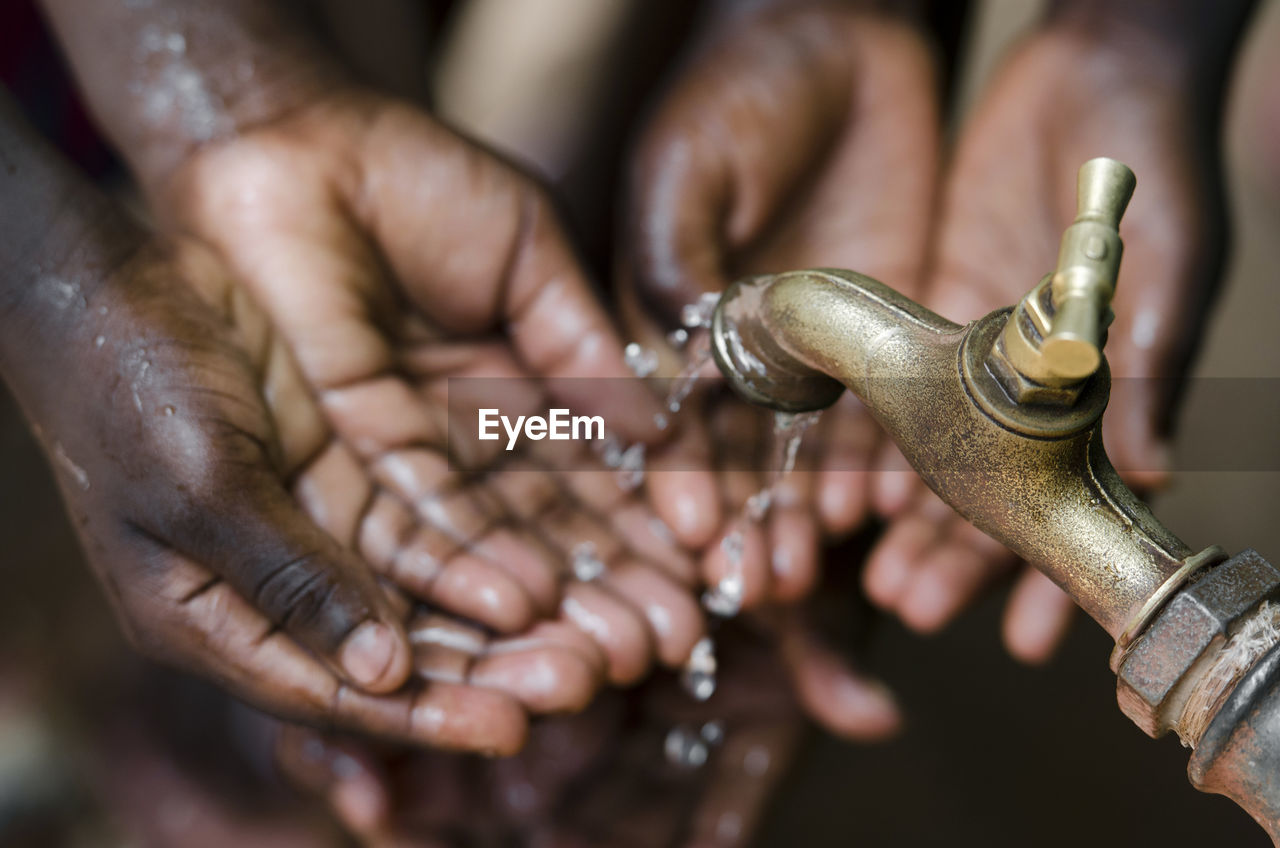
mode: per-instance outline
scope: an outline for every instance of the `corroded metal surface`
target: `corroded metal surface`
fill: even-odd
[[[1124,713],[1153,738],[1175,728],[1199,675],[1194,673],[1204,668],[1224,644],[1234,625],[1257,608],[1261,601],[1280,596],[1280,570],[1250,549],[1209,570],[1204,577],[1178,594],[1153,621],[1122,662],[1118,671],[1117,698]]]
[[[932,489],[964,517],[1050,576],[1114,637],[1119,637],[1192,553],[1121,482],[1102,449],[1100,421],[1110,387],[1105,361],[1071,408],[1020,405],[1005,395],[983,363],[1008,314],[999,311],[965,328],[947,321],[871,278],[848,271],[818,270],[787,273],[762,282],[758,305],[733,318],[730,293],[721,303],[716,327],[737,337],[716,345],[717,359],[731,382],[759,404],[776,395],[787,398],[787,410],[827,406],[832,400],[830,375],[858,395]],[[743,348],[763,366],[749,371],[740,366],[744,356],[721,353]]]
[[[860,398],[929,486],[965,518],[1049,576],[1117,640],[1111,666],[1118,672],[1118,698],[1124,712],[1153,737],[1174,728],[1196,749],[1188,772],[1197,788],[1230,796],[1248,810],[1280,844],[1280,647],[1254,662],[1277,638],[1275,610],[1261,602],[1280,596],[1280,571],[1250,550],[1230,559],[1216,546],[1195,555],[1121,482],[1102,448],[1101,420],[1110,392],[1110,373],[1102,351],[1121,248],[1116,226],[1134,185],[1131,172],[1112,160],[1093,160],[1081,169],[1078,219],[1064,235],[1058,268],[1017,304],[962,328],[871,278],[849,271],[820,269],[756,278],[733,285],[719,301],[712,323],[712,352],[730,384],[751,402],[794,413],[827,407],[847,388]],[[1254,625],[1265,620],[1265,640],[1252,638]]]
[[[1202,737],[1190,760],[1188,774],[1192,784],[1202,791],[1225,795],[1245,809],[1268,833],[1276,844],[1280,846],[1280,647],[1276,647],[1254,665],[1247,676],[1238,684]]]

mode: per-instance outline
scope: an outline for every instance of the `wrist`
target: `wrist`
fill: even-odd
[[[0,372],[18,388],[29,363],[56,358],[76,332],[83,334],[96,322],[90,306],[105,279],[137,252],[146,239],[144,231],[105,196],[73,170],[30,129],[0,91],[0,225]]]
[[[301,15],[289,15],[279,7],[293,5],[255,0],[224,0],[215,4],[185,0],[152,0],[146,4],[92,4],[90,9],[78,0],[43,0],[98,121],[148,193],[164,182],[172,171],[199,149],[276,120],[320,98],[344,80],[344,73],[313,40]]]

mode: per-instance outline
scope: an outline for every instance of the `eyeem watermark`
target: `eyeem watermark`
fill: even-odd
[[[550,409],[547,417],[534,415],[528,416],[517,416],[514,421],[495,408],[479,408],[478,413],[478,439],[483,440],[500,440],[499,424],[507,436],[506,451],[513,451],[521,435],[536,442],[543,439],[558,440],[603,440],[605,436],[604,419],[600,416],[570,416],[570,410],[562,408]]]

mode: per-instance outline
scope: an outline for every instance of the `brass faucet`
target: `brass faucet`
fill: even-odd
[[[1263,667],[1280,638],[1280,618],[1265,601],[1280,596],[1280,572],[1251,550],[1231,558],[1217,545],[1197,554],[1168,530],[1119,478],[1102,448],[1101,419],[1110,394],[1110,373],[1103,352],[1122,249],[1118,225],[1136,184],[1131,170],[1112,159],[1093,159],[1079,171],[1077,218],[1064,234],[1056,268],[1016,304],[961,327],[871,278],[845,270],[805,270],[740,280],[723,294],[712,318],[712,346],[716,362],[733,388],[752,402],[790,413],[827,408],[848,388],[859,397],[929,486],[962,516],[1049,576],[1117,641],[1112,657],[1122,708],[1151,736],[1175,729],[1193,747],[1203,739],[1218,739],[1210,752],[1193,756],[1190,773],[1199,788],[1230,794],[1280,839],[1280,771],[1263,792],[1240,776],[1257,762],[1258,731],[1241,718],[1225,728],[1210,720],[1243,688],[1235,685]],[[1272,692],[1280,716],[1280,655],[1278,648],[1260,691]],[[1275,615],[1275,635],[1256,639],[1259,622]],[[1264,742],[1280,763],[1280,729]],[[1212,613],[1189,625],[1188,617],[1208,607]]]

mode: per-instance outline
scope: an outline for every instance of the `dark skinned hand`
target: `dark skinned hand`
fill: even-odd
[[[777,655],[748,631],[738,630],[725,643],[718,692],[708,703],[695,703],[667,677],[654,679],[625,696],[609,692],[582,715],[547,720],[534,727],[528,747],[517,757],[486,763],[444,753],[381,749],[356,740],[295,727],[283,728],[276,748],[277,764],[298,788],[321,799],[338,820],[364,846],[452,846],[490,840],[501,844],[551,846],[729,846],[749,844],[770,796],[787,773],[802,727],[796,702],[791,699]],[[691,753],[682,759],[677,755],[681,739]]]

